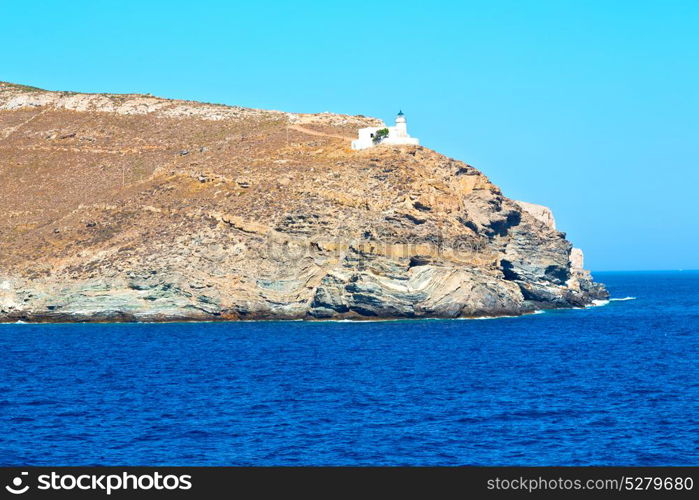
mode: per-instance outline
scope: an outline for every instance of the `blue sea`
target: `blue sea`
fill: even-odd
[[[699,465],[699,272],[649,272],[645,273],[595,273],[597,279],[606,283],[614,299],[607,304],[582,310],[553,311],[519,318],[369,322],[257,322],[241,323],[0,325],[0,465],[625,465]]]

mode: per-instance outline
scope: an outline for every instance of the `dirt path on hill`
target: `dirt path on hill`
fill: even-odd
[[[309,129],[300,125],[290,125],[289,128],[297,131],[311,135],[328,137],[337,138],[345,140],[353,140],[353,138],[351,137],[334,134],[330,134]]]
[[[36,118],[46,113],[50,109],[47,107],[39,112],[35,114],[26,120],[13,127],[10,127],[4,131],[4,134],[0,140],[9,138],[14,132],[23,126],[27,124]]]

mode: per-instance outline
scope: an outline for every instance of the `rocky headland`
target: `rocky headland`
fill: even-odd
[[[358,128],[378,125],[376,118],[330,114],[297,114],[165,99],[144,95],[85,94],[49,91],[0,82],[0,304],[0,321],[149,321],[275,319],[469,317],[525,314],[543,308],[583,307],[608,294],[583,268],[582,255],[557,229],[550,209],[509,199],[479,171],[469,165],[420,146],[384,146],[353,152],[349,145]]]

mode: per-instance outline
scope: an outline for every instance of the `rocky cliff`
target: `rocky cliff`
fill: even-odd
[[[328,114],[306,115],[163,99],[140,95],[95,95],[48,91],[9,84],[0,86],[0,321],[75,321],[433,317],[466,317],[521,314],[544,308],[583,306],[606,295],[604,288],[571,262],[571,246],[546,212],[512,201],[475,168],[420,146],[381,146],[357,153],[348,147],[358,128],[377,124],[373,118]]]

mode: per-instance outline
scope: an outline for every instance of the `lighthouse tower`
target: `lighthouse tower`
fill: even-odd
[[[407,122],[404,114],[401,109],[396,117],[395,122],[395,138],[404,138],[409,137],[407,131]]]

